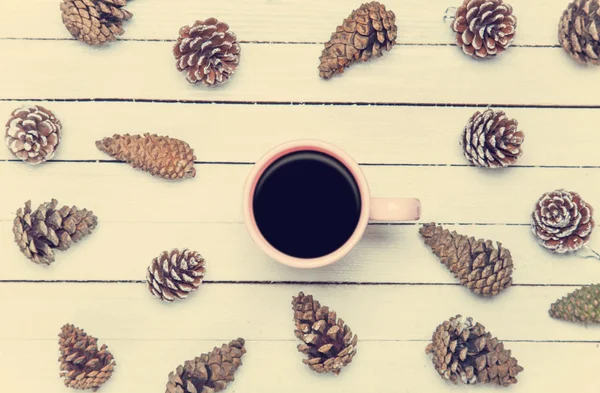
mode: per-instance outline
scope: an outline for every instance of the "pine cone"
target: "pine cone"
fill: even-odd
[[[205,260],[199,253],[185,249],[181,251],[174,249],[170,253],[166,251],[162,252],[158,257],[153,259],[151,264],[148,269],[146,278],[148,288],[153,295],[166,302],[171,302],[177,299],[185,299],[191,292],[196,290],[202,282],[205,272]]]
[[[132,18],[132,14],[124,8],[128,0],[62,0],[60,7],[62,14],[62,19],[65,26],[73,37],[89,45],[100,46],[115,40],[117,36],[123,35],[124,30],[122,26],[124,22]]]
[[[27,201],[24,209],[18,209],[14,222],[13,229],[15,240],[23,254],[35,263],[48,265],[54,261],[54,248],[64,251],[90,233],[97,226],[97,218],[92,212],[85,209],[79,209],[75,206],[71,207],[65,206],[57,210],[58,201],[53,198],[51,202],[42,204],[34,211],[31,210],[31,201]]]
[[[312,295],[305,295],[301,291],[297,297],[293,297],[292,303],[294,312],[295,336],[304,343],[298,345],[298,351],[309,356],[302,362],[318,373],[325,373],[332,372],[337,375],[343,367],[350,363],[356,354],[357,336],[352,334],[351,330],[341,318],[337,318],[335,311],[330,311],[328,306],[322,307],[318,301],[314,300]]]
[[[510,251],[497,242],[497,248],[494,248],[492,241],[469,237],[449,231],[432,223],[423,225],[419,231],[425,242],[439,259],[459,280],[461,285],[466,287],[476,294],[484,296],[494,296],[510,286],[512,282],[513,263]]]
[[[502,53],[510,46],[514,39],[516,30],[517,20],[510,5],[500,0],[464,0],[463,4],[457,10],[451,27],[456,34],[456,42],[466,55],[479,59],[496,56]]]
[[[596,0],[574,0],[567,8],[560,19],[558,31],[558,40],[562,47],[579,63],[584,64],[600,65],[600,3]]]
[[[95,391],[105,383],[111,376],[116,364],[113,356],[108,350],[106,345],[102,345],[100,349],[98,348],[97,339],[84,332],[83,329],[78,328],[71,324],[67,324],[62,327],[59,337],[60,357],[60,375],[64,380],[65,386],[77,389],[91,389]]]
[[[15,156],[30,164],[39,164],[45,162],[53,157],[60,142],[61,136],[62,125],[52,112],[41,106],[35,105],[33,106],[24,106],[12,112],[11,116],[6,125],[6,142],[8,147]]]
[[[459,380],[465,384],[490,383],[506,387],[517,382],[516,375],[523,370],[523,367],[519,366],[517,360],[511,356],[511,351],[504,349],[504,345],[486,331],[484,326],[478,323],[473,324],[473,318],[464,319],[460,314],[438,326],[432,337],[432,342],[426,347],[426,354],[433,354],[433,363],[436,369],[443,379],[449,380],[456,384]]]
[[[524,133],[518,129],[518,122],[514,119],[509,119],[503,111],[495,111],[491,109],[487,109],[482,113],[477,111],[469,120],[463,132],[460,142],[465,156],[469,162],[479,167],[496,168],[506,167],[515,163],[522,154],[521,145],[524,140]]]
[[[319,59],[320,63],[319,69],[321,78],[328,79],[337,74],[343,73],[344,69],[357,60],[366,61],[373,57],[381,57],[384,50],[390,51],[396,43],[397,33],[397,27],[395,23],[395,15],[391,10],[387,11],[385,5],[375,1],[363,4],[349,15],[331,36],[330,40],[325,43],[325,47]]]
[[[179,71],[185,71],[187,80],[191,83],[201,82],[208,87],[226,82],[235,72],[238,66],[240,58],[240,46],[234,33],[229,31],[229,27],[226,23],[220,22],[215,18],[210,18],[203,21],[197,21],[191,26],[185,26],[180,29],[179,36],[173,50],[174,55],[177,61],[176,66]]]
[[[594,284],[588,285],[576,290],[552,304],[549,313],[551,317],[573,322],[591,323],[600,324],[600,284]]]
[[[192,149],[186,142],[166,136],[151,135],[147,133],[143,135],[117,135],[97,141],[96,145],[99,149],[117,160],[127,162],[135,168],[139,168],[156,176],[168,179],[177,179],[195,177],[196,172],[193,166],[196,158]]]
[[[234,381],[234,374],[238,367],[242,365],[241,357],[246,353],[244,346],[246,340],[239,338],[227,344],[223,344],[221,348],[215,348],[210,352],[185,362],[183,366],[178,366],[177,369],[169,374],[169,380],[166,386],[166,393],[210,393],[224,391],[228,382]]]
[[[576,193],[561,189],[551,192],[544,193],[538,201],[532,216],[532,231],[541,245],[554,252],[559,253],[573,252],[578,250],[588,243],[594,227],[593,212],[592,206],[587,203]]]

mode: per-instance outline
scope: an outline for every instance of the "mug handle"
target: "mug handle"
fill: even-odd
[[[371,198],[370,220],[377,221],[409,221],[418,220],[421,215],[421,204],[418,198]]]

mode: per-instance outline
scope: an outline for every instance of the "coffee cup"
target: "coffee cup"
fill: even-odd
[[[367,181],[358,164],[342,149],[326,142],[315,140],[300,140],[286,143],[274,148],[257,161],[249,175],[243,191],[243,213],[246,226],[253,240],[270,257],[283,264],[298,268],[313,268],[325,266],[340,260],[358,243],[365,231],[369,221],[410,221],[419,219],[421,210],[420,200],[413,198],[375,198],[371,196]]]

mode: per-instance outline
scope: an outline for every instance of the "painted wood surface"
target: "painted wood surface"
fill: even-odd
[[[108,345],[118,361],[117,371],[101,393],[163,392],[168,373],[184,361],[238,336],[246,337],[248,352],[229,392],[327,392],[438,393],[491,388],[454,387],[439,379],[424,349],[436,325],[458,313],[474,317],[505,343],[526,369],[510,392],[599,392],[596,371],[600,361],[600,329],[552,320],[546,312],[551,302],[600,276],[600,261],[551,254],[537,244],[528,226],[534,203],[543,192],[562,187],[576,191],[600,209],[599,102],[594,86],[600,82],[599,69],[579,67],[557,45],[556,26],[567,1],[511,0],[519,23],[514,47],[494,61],[474,62],[454,46],[450,27],[442,18],[451,1],[393,0],[385,4],[398,15],[399,45],[379,60],[353,66],[343,76],[327,82],[320,80],[316,69],[323,42],[356,4],[343,0],[234,0],[222,2],[135,0],[128,6],[135,15],[121,40],[106,48],[90,48],[73,40],[61,24],[57,0],[3,3],[0,26],[0,114],[5,117],[20,105],[38,103],[54,111],[64,124],[63,141],[53,161],[37,167],[26,166],[0,148],[0,246],[2,265],[0,275],[0,374],[8,391],[67,393],[58,376],[58,333],[64,322],[76,323]],[[480,299],[461,287],[418,237],[419,224],[370,224],[362,241],[343,261],[319,270],[296,270],[272,262],[253,244],[242,222],[240,192],[252,164],[274,145],[302,137],[322,139],[339,145],[361,163],[374,196],[418,196],[423,202],[423,222],[437,221],[460,233],[497,240],[512,251],[515,263],[514,285],[495,299]],[[302,364],[293,332],[290,298],[302,289],[336,310],[360,337],[356,360],[338,377],[315,375]],[[14,212],[30,198],[35,206],[54,197],[64,204],[90,208],[100,217],[95,233],[66,252],[57,252],[56,262],[47,268],[29,263],[12,240]],[[171,49],[179,27],[212,15],[228,22],[243,44],[240,70],[229,83],[215,90],[189,85],[175,69]],[[116,162],[96,149],[94,141],[114,133],[159,133],[186,140],[196,151],[197,178],[169,183]],[[470,115],[490,105],[506,111],[526,133],[523,156],[515,168],[488,172],[468,165],[457,142]],[[175,247],[198,249],[208,260],[206,283],[186,301],[166,305],[151,296],[144,285],[145,269],[158,253]],[[592,236],[591,248],[600,249],[600,234]]]

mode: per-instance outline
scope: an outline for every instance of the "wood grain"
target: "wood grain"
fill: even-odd
[[[92,235],[66,252],[57,252],[55,263],[49,267],[36,265],[27,260],[13,241],[11,222],[0,222],[0,247],[3,251],[6,268],[0,280],[57,280],[94,281],[103,280],[122,281],[126,280],[143,281],[150,261],[162,251],[185,247],[199,251],[208,261],[207,280],[213,282],[281,282],[360,283],[375,284],[379,283],[425,285],[439,284],[458,285],[453,276],[420,240],[417,225],[399,226],[371,225],[359,245],[344,260],[324,268],[304,270],[293,269],[272,261],[253,244],[243,224],[191,223],[137,223],[101,222]],[[448,229],[472,236],[499,241],[511,251],[515,266],[513,280],[516,285],[585,285],[593,277],[600,276],[600,265],[597,260],[579,258],[575,256],[561,256],[550,253],[536,243],[528,226],[504,226],[446,225]],[[591,245],[600,245],[594,240]]]
[[[320,45],[278,45],[246,44],[242,46],[242,59],[236,75],[222,88],[212,89],[192,85],[176,70],[171,50],[172,44],[167,42],[121,42],[111,47],[91,49],[75,41],[10,41],[0,41],[0,53],[20,53],[19,61],[4,62],[4,72],[0,74],[0,99],[16,98],[23,99],[122,99],[223,101],[276,102],[400,103],[442,105],[502,105],[597,106],[596,91],[585,87],[600,83],[600,75],[594,68],[577,66],[561,48],[517,48],[493,61],[478,62],[465,56],[453,47],[421,46],[402,47],[375,61],[353,65],[344,76],[329,81],[319,80],[317,68]],[[40,69],[37,62],[41,58],[53,58]]]
[[[176,0],[168,8],[160,0],[132,1],[127,8],[134,13],[133,19],[125,25],[126,31],[122,39],[148,40],[175,40],[179,28],[196,20],[214,16],[230,24],[231,28],[242,41],[324,42],[351,11],[361,5],[360,1],[334,0],[320,2],[315,0],[293,1],[232,0],[225,2],[198,2],[194,0]],[[453,44],[453,35],[448,23],[442,20],[447,7],[460,5],[461,1],[441,0],[389,0],[384,3],[395,12],[399,29],[398,43],[411,44]],[[72,38],[60,22],[59,1],[31,0],[24,2],[10,2],[4,5],[4,11],[0,17],[0,37],[37,38]],[[558,45],[557,38],[558,21],[569,1],[510,0],[518,20],[518,26],[515,45]]]
[[[600,207],[599,103],[594,86],[600,82],[598,69],[578,66],[557,44],[557,22],[568,0],[510,0],[519,22],[514,46],[496,60],[480,62],[465,57],[455,45],[449,23],[441,19],[447,7],[460,5],[446,0],[390,0],[385,4],[397,14],[400,44],[378,61],[353,65],[345,75],[327,82],[318,79],[318,57],[331,32],[358,3],[304,0],[231,0],[224,2],[137,0],[128,5],[134,16],[121,40],[106,48],[90,48],[73,40],[60,22],[59,0],[6,1],[0,14],[0,122],[22,104],[39,103],[54,111],[64,124],[63,141],[53,161],[37,167],[25,165],[0,148],[0,246],[2,261],[0,284],[0,372],[8,391],[67,393],[58,376],[57,334],[64,322],[76,323],[108,345],[118,361],[117,372],[101,392],[162,392],[168,373],[180,363],[240,335],[247,339],[248,354],[229,392],[328,392],[437,393],[466,389],[449,385],[438,377],[423,349],[437,324],[459,312],[473,317],[506,343],[525,368],[511,392],[598,392],[599,328],[552,320],[546,313],[550,303],[599,276],[599,261],[550,254],[536,243],[528,227],[533,204],[543,192],[563,187],[579,192],[592,206]],[[514,285],[495,299],[481,299],[461,287],[418,237],[418,223],[370,225],[358,247],[337,264],[314,270],[291,269],[267,258],[251,241],[242,222],[240,192],[253,162],[280,142],[305,138],[324,139],[343,148],[361,163],[374,196],[417,196],[423,201],[423,222],[435,221],[461,233],[500,241],[511,250],[515,262]],[[300,289],[311,293],[338,312],[359,336],[359,352],[353,364],[337,378],[315,375],[303,365],[295,347],[290,300]],[[93,234],[66,252],[58,252],[56,263],[49,267],[31,264],[13,243],[12,222],[15,212],[29,198],[36,205],[51,198],[94,210],[100,222]],[[229,23],[243,45],[239,72],[222,88],[208,89],[188,84],[175,68],[171,49],[180,27],[211,15]],[[96,149],[93,142],[112,133],[162,133],[188,141],[197,153],[197,178],[170,183],[116,162]],[[491,172],[468,166],[458,145],[459,136],[470,115],[492,104],[518,120],[526,135],[524,154],[515,168]],[[208,259],[207,282],[187,300],[166,306],[150,295],[143,282],[146,267],[159,252],[176,247],[195,248]],[[591,247],[600,250],[600,235],[593,234]]]
[[[20,184],[3,195],[0,210],[0,220],[13,220],[15,211],[31,198],[36,206],[53,197],[63,204],[73,204],[93,210],[105,222],[176,223],[242,222],[241,192],[251,165],[198,165],[196,178],[172,182],[157,178],[122,163],[48,163],[36,167],[17,162],[0,163],[0,184]],[[472,167],[388,166],[362,166],[374,197],[419,197],[423,205],[422,220],[446,223],[483,223],[528,224],[535,203],[543,193],[561,187],[578,192],[593,206],[600,205],[598,190],[599,169],[553,168],[511,168],[499,171],[491,171]]]
[[[54,160],[112,160],[95,147],[94,141],[116,133],[158,133],[185,139],[194,149],[198,160],[204,162],[254,162],[263,154],[278,144],[295,139],[323,139],[344,148],[360,163],[380,164],[467,165],[458,142],[464,126],[475,111],[483,108],[461,107],[324,106],[317,106],[209,104],[204,105],[166,103],[76,102],[39,102],[53,111],[63,122],[63,139]],[[600,136],[595,130],[595,124],[600,124],[600,111],[586,109],[506,108],[507,115],[517,119],[526,136],[523,155],[517,165],[530,166],[600,166],[600,156],[597,152]],[[0,119],[7,118],[12,111],[27,102],[0,101]],[[7,149],[0,149],[0,159],[15,159]],[[576,152],[568,145],[566,141],[576,141]]]
[[[291,298],[301,290],[314,295],[321,303],[329,306],[350,325],[361,341],[400,341],[429,339],[436,326],[444,320],[459,313],[474,318],[483,324],[495,335],[505,340],[550,341],[598,341],[599,326],[583,326],[550,318],[547,311],[551,303],[572,289],[563,287],[515,287],[492,299],[480,299],[458,286],[350,286],[288,285],[206,284],[184,301],[171,304],[162,303],[151,295],[144,284],[94,283],[83,284],[37,283],[4,283],[0,288],[0,294],[12,300],[1,306],[6,315],[11,315],[11,322],[0,327],[0,337],[14,339],[44,339],[53,338],[57,329],[68,321],[83,327],[105,339],[155,340],[174,339],[186,340],[207,339],[226,339],[241,336],[249,340],[293,340],[293,313],[291,309]]]
[[[438,377],[429,358],[424,353],[425,342],[361,342],[354,362],[339,377],[316,375],[301,363],[302,356],[296,350],[296,343],[292,341],[251,341],[246,344],[247,352],[233,382],[226,390],[239,393],[301,391],[308,389],[316,393],[339,391],[358,393],[374,391],[386,393],[420,393],[460,391],[466,388],[452,386]],[[534,343],[512,342],[506,344],[525,369],[518,377],[519,382],[510,388],[510,392],[525,393],[541,390],[548,392],[568,391],[576,384],[579,393],[597,393],[595,361],[600,353],[596,343]],[[106,392],[146,391],[151,392],[164,390],[169,372],[185,361],[222,344],[223,340],[104,340],[100,337],[100,342],[106,342],[116,359],[117,367],[112,377],[102,389]],[[73,391],[64,387],[58,376],[58,350],[57,339],[44,340],[14,340],[2,342],[3,347],[11,356],[0,356],[0,366],[4,370],[11,370],[12,381],[27,381],[24,391],[43,391],[49,393],[65,393]],[[14,363],[25,364],[29,361],[31,352],[39,355],[34,379],[25,367],[14,367]],[[575,382],[564,375],[576,375],[581,382]],[[52,330],[58,333],[59,327]]]

